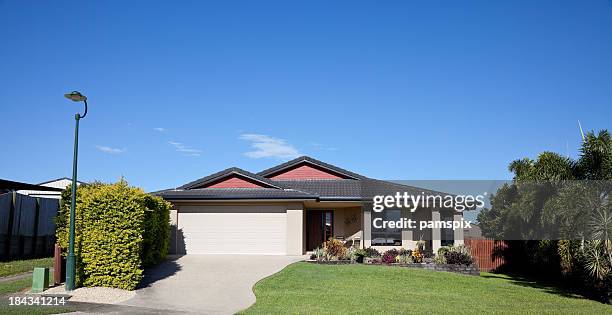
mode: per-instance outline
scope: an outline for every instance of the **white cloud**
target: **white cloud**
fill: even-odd
[[[181,152],[182,153],[186,156],[200,156],[202,152],[202,150],[191,148],[187,146],[182,143],[173,141],[169,141],[168,143],[173,146],[174,146],[177,152]]]
[[[125,149],[114,148],[106,146],[99,145],[95,145],[96,149],[104,153],[111,154],[118,154],[122,153],[126,151]]]
[[[301,155],[299,151],[285,140],[261,134],[241,134],[239,139],[251,142],[250,146],[255,150],[244,153],[247,156],[253,158],[271,158],[288,159],[295,158]]]
[[[340,149],[336,147],[331,147],[324,145],[320,143],[318,143],[314,142],[310,144],[314,147],[314,148],[320,150],[333,151],[337,151]]]
[[[159,132],[163,132],[167,131],[167,129],[162,127],[157,127],[152,129],[154,129],[154,130]]]

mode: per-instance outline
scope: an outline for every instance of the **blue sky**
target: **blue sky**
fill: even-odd
[[[612,109],[612,1],[384,1],[253,1],[125,2],[0,1],[0,93],[2,148],[0,156],[0,178],[34,183],[71,175],[73,115],[80,106],[62,98],[65,91],[80,90],[90,98],[90,114],[81,122],[79,179],[113,181],[121,176],[148,191],[176,186],[233,165],[256,172],[303,153],[372,177],[387,179],[507,179],[507,164],[515,158],[532,157],[545,149],[576,157],[580,137],[577,120],[588,130],[611,129]]]

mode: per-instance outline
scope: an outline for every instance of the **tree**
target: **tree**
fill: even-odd
[[[541,266],[536,272],[548,272],[556,270],[574,279],[580,279],[581,284],[597,293],[599,298],[608,302],[611,296],[612,278],[612,208],[609,198],[612,176],[612,138],[606,129],[597,134],[590,132],[586,135],[580,149],[580,157],[576,161],[552,152],[542,152],[535,161],[526,157],[509,163],[509,169],[514,175],[512,182],[500,188],[491,200],[491,208],[483,210],[477,217],[484,235],[495,239],[518,240],[533,240],[515,242],[508,260],[520,258],[523,264],[533,270],[533,266]]]

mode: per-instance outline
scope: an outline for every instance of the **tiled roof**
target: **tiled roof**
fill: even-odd
[[[317,196],[307,193],[295,190],[287,189],[261,188],[206,188],[202,189],[180,190],[173,190],[173,189],[156,192],[155,194],[169,200],[223,200],[246,199],[297,199],[301,200],[308,199],[316,199]]]
[[[152,193],[161,196],[169,200],[223,200],[246,199],[307,199],[330,200],[353,200],[357,201],[370,198],[375,195],[384,195],[407,192],[414,195],[418,194],[441,193],[419,188],[386,181],[371,179],[366,177],[308,157],[304,156],[263,171],[256,174],[237,168],[230,168],[188,183],[175,189],[170,189]],[[304,162],[310,163],[330,170],[351,179],[272,180],[265,177]],[[266,188],[200,188],[206,185],[232,175],[241,176],[262,184]]]

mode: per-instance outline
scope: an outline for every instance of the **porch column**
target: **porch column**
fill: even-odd
[[[456,246],[465,244],[464,243],[464,233],[463,228],[459,228],[461,229],[455,229],[454,232],[454,245]],[[461,213],[457,214],[454,214],[453,219],[455,221],[461,221],[463,217],[463,214]]]
[[[408,228],[404,228],[401,233],[402,247],[406,249],[414,249],[416,246],[416,241],[413,240],[413,230]],[[413,218],[412,213],[407,209],[403,209],[402,212],[402,218],[409,218],[407,219]]]
[[[362,237],[362,246],[363,248],[367,248],[371,246],[371,240],[372,222],[371,211],[368,209],[363,209],[362,214],[363,229],[362,227],[363,234]]]
[[[432,249],[434,254],[436,254],[438,250],[441,246],[441,229],[439,228],[433,227],[432,230]],[[440,210],[435,210],[433,211],[432,212],[432,221],[436,222],[441,220]]]
[[[286,249],[287,255],[303,255],[303,209],[288,209],[286,213],[287,227],[286,233],[287,237],[287,242]]]

